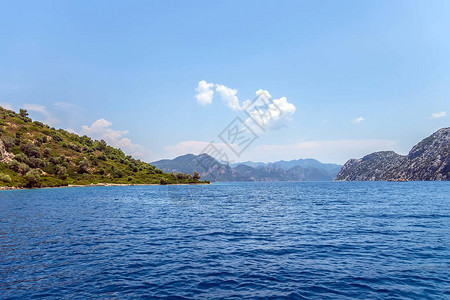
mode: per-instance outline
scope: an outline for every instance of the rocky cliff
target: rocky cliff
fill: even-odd
[[[338,174],[336,180],[347,181],[381,181],[385,180],[402,181],[406,180],[410,181],[433,180],[450,180],[450,127],[448,128],[442,128],[423,140],[412,148],[408,155],[404,156],[397,154],[392,151],[383,151],[370,154],[360,159],[351,159],[344,165]]]

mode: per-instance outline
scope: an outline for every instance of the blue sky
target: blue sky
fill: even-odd
[[[268,91],[274,100],[286,97],[286,103],[294,106],[280,125],[266,130],[238,157],[229,158],[234,161],[270,161],[311,157],[322,161],[341,163],[376,150],[393,150],[404,154],[416,143],[436,130],[450,125],[450,1],[132,1],[2,1],[0,13],[0,105],[16,109],[26,107],[34,119],[48,122],[55,126],[100,138],[148,161],[201,151],[209,142],[221,143],[218,134],[237,116],[245,120],[246,115],[240,110],[232,110],[216,88],[219,84],[225,92],[235,90],[239,103],[255,97],[258,90]],[[201,80],[213,85],[214,96],[209,104],[198,104],[196,88]]]

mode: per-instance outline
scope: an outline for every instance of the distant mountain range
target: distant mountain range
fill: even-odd
[[[332,164],[325,164],[313,159],[303,159],[288,161],[280,161],[272,163],[253,162],[249,161],[240,163],[228,164],[218,161],[207,154],[194,155],[188,154],[172,159],[166,159],[153,162],[151,164],[166,172],[183,173],[192,173],[196,171],[200,173],[202,179],[213,181],[331,181],[335,178],[342,165]]]
[[[385,180],[394,181],[450,180],[450,128],[442,128],[423,140],[412,148],[408,155],[404,156],[398,154],[392,151],[383,151],[370,154],[360,159],[352,159],[345,163],[337,176],[336,180],[349,181],[381,181]]]

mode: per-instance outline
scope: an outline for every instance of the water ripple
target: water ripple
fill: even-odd
[[[229,183],[201,186],[104,187],[15,191],[0,192],[0,298],[12,299],[37,298],[159,298],[180,299],[203,298],[324,299],[382,299],[387,298],[450,299],[450,185],[445,182],[410,182],[406,183],[366,182],[323,182],[319,183]]]

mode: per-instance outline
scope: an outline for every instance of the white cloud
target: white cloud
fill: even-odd
[[[249,106],[251,107],[248,111],[251,117],[248,118],[245,122],[253,131],[260,132],[263,130],[276,130],[286,126],[291,121],[292,117],[296,110],[295,106],[287,101],[286,97],[281,97],[283,98],[275,99],[266,103],[260,103],[255,106]],[[265,95],[263,96],[265,97],[257,99],[270,99],[270,95],[268,91],[260,90],[256,92],[257,96]],[[247,99],[243,107],[247,107],[251,104]],[[262,107],[267,109],[261,109]]]
[[[223,85],[217,84],[216,87],[216,91],[220,94],[222,101],[223,101],[234,111],[240,110],[241,108],[238,97],[236,96],[237,92],[237,90],[236,89],[232,89]]]
[[[197,94],[196,96],[197,102],[201,105],[211,104],[214,93],[213,89],[212,89],[215,85],[211,83],[207,83],[204,79],[198,83],[198,87],[196,89]]]
[[[363,117],[359,117],[357,118],[351,121],[354,123],[359,123],[365,120]]]
[[[269,129],[277,129],[283,126],[287,125],[287,123],[291,121],[292,115],[296,112],[296,107],[291,103],[287,102],[286,96],[278,99],[273,100],[272,105],[271,103],[267,112],[266,113],[267,123]]]
[[[81,134],[85,134],[96,139],[102,139],[112,146],[122,149],[126,153],[142,158],[146,156],[147,152],[143,147],[137,144],[132,143],[129,138],[124,137],[124,135],[128,134],[128,131],[121,131],[110,128],[112,124],[111,122],[104,119],[99,119],[91,124],[91,126],[86,125],[82,126]]]
[[[256,93],[257,98],[254,100],[249,100],[243,101],[241,105],[237,94],[238,90],[227,87],[225,85],[209,83],[203,80],[199,82],[197,89],[197,101],[202,105],[212,102],[214,92],[212,89],[214,85],[217,92],[220,96],[223,102],[234,111],[244,110],[250,114],[250,117],[245,121],[246,125],[256,132],[262,132],[266,130],[275,130],[287,125],[291,121],[292,117],[296,110],[295,104],[289,103],[285,96],[278,99],[271,100],[271,95],[267,90],[259,89]]]
[[[448,116],[447,115],[445,111],[443,111],[436,113],[432,113],[431,117],[429,118],[431,119],[435,119],[440,118]]]
[[[2,102],[1,104],[0,102],[0,106],[8,110],[13,110],[13,108],[11,104],[7,102]]]
[[[36,104],[25,104],[24,103],[23,108],[29,111],[33,111],[38,113],[44,116],[45,119],[41,122],[43,122],[51,126],[52,126],[58,123],[59,121],[59,119],[55,117],[49,112],[48,111],[45,106]]]

